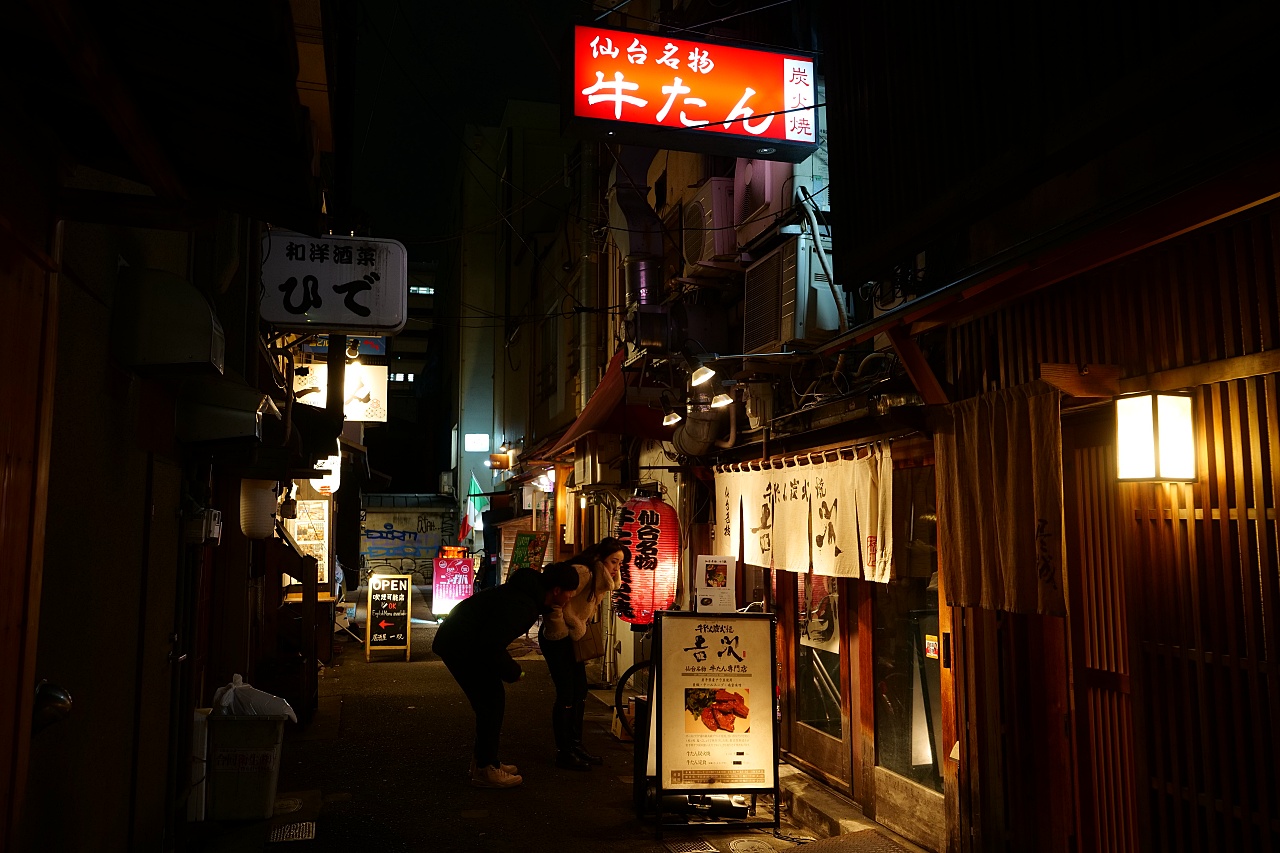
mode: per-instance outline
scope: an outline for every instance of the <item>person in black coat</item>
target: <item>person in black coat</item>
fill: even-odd
[[[511,642],[528,631],[537,619],[555,607],[561,608],[573,597],[578,585],[578,571],[569,563],[553,563],[540,572],[527,568],[517,569],[503,585],[481,591],[457,604],[436,631],[431,650],[441,658],[467,697],[476,716],[476,733],[471,783],[477,787],[506,788],[522,784],[516,766],[501,764],[497,758],[505,705],[505,683],[516,682],[524,673],[506,649]]]

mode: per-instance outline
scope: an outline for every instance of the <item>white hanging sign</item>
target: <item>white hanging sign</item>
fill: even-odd
[[[261,270],[261,318],[281,329],[377,334],[395,334],[403,328],[407,315],[407,250],[395,240],[331,235],[313,237],[289,231],[271,230],[263,238]]]

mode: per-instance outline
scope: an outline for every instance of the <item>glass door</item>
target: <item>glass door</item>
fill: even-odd
[[[852,728],[850,724],[849,638],[841,608],[841,597],[845,583],[831,577],[790,572],[774,572],[775,598],[780,605],[780,660],[786,660],[788,689],[784,708],[784,749],[790,761],[826,779],[827,783],[851,793]]]

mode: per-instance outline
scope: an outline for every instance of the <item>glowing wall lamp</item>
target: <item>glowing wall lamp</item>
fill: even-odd
[[[1130,395],[1116,399],[1118,479],[1122,481],[1196,481],[1196,454],[1192,400],[1192,395],[1188,393],[1159,392]]]
[[[635,497],[622,506],[617,536],[628,548],[630,556],[622,568],[622,585],[614,595],[615,609],[620,619],[637,626],[652,625],[656,611],[669,609],[675,600],[679,578],[680,533],[678,515],[673,507],[656,497]]]

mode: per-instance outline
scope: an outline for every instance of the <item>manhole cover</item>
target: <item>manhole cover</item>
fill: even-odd
[[[766,842],[759,839],[735,839],[730,842],[729,846],[731,853],[775,853],[775,848]]]
[[[280,798],[275,800],[273,809],[274,815],[281,815],[293,813],[301,809],[303,805],[303,800],[299,798]]]
[[[696,837],[691,839],[675,840],[664,840],[664,846],[672,853],[719,853],[718,849],[702,838]]]
[[[301,822],[284,825],[273,830],[269,838],[270,842],[315,840],[315,822]]]

